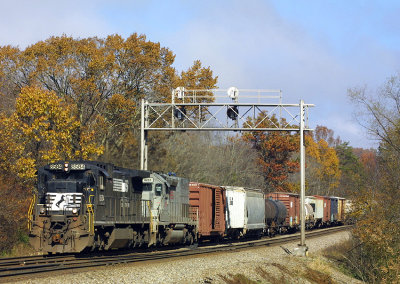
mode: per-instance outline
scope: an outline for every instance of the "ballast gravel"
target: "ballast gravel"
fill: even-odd
[[[232,281],[239,274],[259,283],[311,283],[302,276],[302,267],[310,266],[317,270],[327,270],[335,283],[362,283],[328,267],[326,260],[321,263],[320,269],[318,252],[327,247],[347,240],[351,237],[349,232],[344,231],[330,235],[306,240],[310,257],[298,257],[288,254],[282,247],[292,251],[296,247],[298,242],[288,243],[282,246],[261,247],[232,252],[225,252],[215,253],[198,256],[183,257],[167,260],[109,266],[85,272],[78,272],[62,273],[58,276],[45,277],[18,282],[21,283],[142,283],[241,283]]]

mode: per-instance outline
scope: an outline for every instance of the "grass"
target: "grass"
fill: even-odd
[[[1,251],[0,253],[0,257],[15,257],[19,256],[32,255],[36,253],[34,249],[29,245],[29,236],[25,233],[21,231],[20,230],[17,234],[17,239],[16,243],[12,248],[11,250]]]
[[[226,284],[244,284],[265,283],[278,284],[287,283],[287,284],[304,282],[306,280],[312,283],[331,284],[336,283],[332,276],[332,269],[326,259],[318,255],[317,257],[308,259],[304,261],[299,261],[298,268],[290,269],[284,265],[279,263],[267,263],[258,266],[254,269],[256,274],[260,280],[255,281],[242,274],[228,274],[228,276],[219,275]],[[289,261],[296,261],[296,259],[294,258]]]
[[[354,246],[354,242],[352,240],[348,240],[343,242],[339,244],[333,245],[325,249],[322,254],[328,259],[333,261],[342,273],[354,278],[364,281],[362,278],[362,272],[357,269],[357,265],[351,261],[349,252],[353,251]]]
[[[257,282],[248,278],[244,275],[243,274],[239,274],[231,275],[233,274],[228,274],[228,276],[219,275],[227,284],[257,284],[260,282]]]
[[[313,269],[309,267],[306,267],[304,273],[303,272],[303,277],[310,281],[310,282],[322,284],[331,284],[336,283],[332,278],[330,274]]]

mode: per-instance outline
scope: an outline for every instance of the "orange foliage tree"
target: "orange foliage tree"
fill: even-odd
[[[259,155],[258,162],[262,166],[264,178],[266,185],[267,191],[291,191],[295,190],[294,186],[288,180],[288,175],[298,170],[299,166],[299,162],[292,158],[294,152],[298,150],[299,139],[298,134],[294,134],[284,131],[273,131],[269,132],[256,131],[243,134],[243,140],[250,142],[257,151]],[[261,112],[256,119],[256,123],[260,123],[259,127],[266,128],[273,127],[273,124],[278,125],[278,120],[274,114],[269,120],[263,119],[266,114]],[[286,125],[286,121],[282,121],[282,125]]]

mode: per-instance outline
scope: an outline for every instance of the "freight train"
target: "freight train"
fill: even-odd
[[[36,250],[49,253],[79,253],[83,251],[101,250],[175,244],[188,245],[208,239],[221,239],[226,238],[237,239],[249,236],[258,237],[265,234],[272,236],[276,234],[298,229],[300,221],[299,216],[299,196],[291,193],[280,193],[264,194],[259,190],[228,186],[217,186],[193,182],[174,175],[122,168],[106,163],[90,161],[62,161],[41,167],[38,171],[37,195],[29,208],[30,243]],[[315,196],[307,198],[306,211],[307,228],[343,223],[344,214],[344,198]]]

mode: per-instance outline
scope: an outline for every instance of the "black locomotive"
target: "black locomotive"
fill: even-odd
[[[38,170],[38,195],[30,217],[31,221],[30,242],[36,250],[51,253],[59,253],[78,252],[97,249],[101,250],[159,244],[184,243],[190,244],[196,241],[197,229],[196,213],[190,211],[189,200],[188,179],[146,171],[125,169],[106,163],[87,161],[77,161],[71,162],[63,161],[44,166]]]

